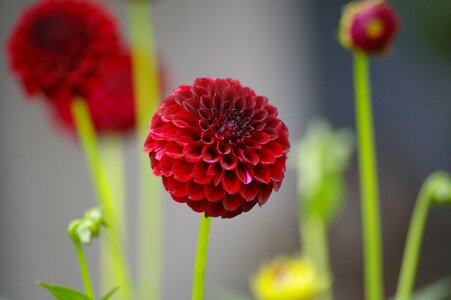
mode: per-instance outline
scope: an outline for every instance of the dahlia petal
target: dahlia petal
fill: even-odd
[[[187,111],[193,114],[197,114],[197,112],[199,108],[199,100],[198,100],[194,98],[190,98],[192,99],[187,99],[182,102],[182,107]]]
[[[197,124],[197,119],[194,114],[191,113],[186,111],[179,111],[173,116],[172,121],[173,124],[180,128],[184,128],[196,126]]]
[[[226,195],[224,198],[223,204],[224,208],[228,211],[234,211],[238,209],[242,204],[243,203],[243,199],[239,194],[236,194],[232,195]]]
[[[216,186],[210,183],[204,187],[205,189],[205,195],[209,202],[216,202],[221,200],[223,199],[225,194],[224,189],[220,186]]]
[[[271,172],[271,179],[276,182],[277,182],[281,181],[283,177],[283,173],[284,173],[286,168],[285,164],[285,160],[284,158],[280,158],[276,160],[274,164],[270,166]]]
[[[244,161],[248,162],[254,165],[254,166],[258,164],[259,160],[259,156],[258,155],[255,151],[246,149],[246,150],[243,151],[243,157]]]
[[[186,145],[183,149],[183,153],[185,156],[185,160],[189,162],[197,162],[201,160],[202,160],[202,154],[204,146],[205,145],[201,142],[196,142]]]
[[[213,145],[205,145],[202,151],[202,157],[205,162],[209,163],[213,163],[219,161],[219,157],[220,158],[215,146]]]
[[[240,98],[236,99],[233,103],[233,108],[238,111],[243,111],[246,107],[246,103],[244,99],[243,98]]]
[[[208,92],[205,86],[199,85],[194,85],[191,87],[191,91],[195,96],[200,97],[206,95],[207,95]]]
[[[268,166],[261,164],[259,164],[254,167],[254,178],[258,181],[264,183],[269,183],[271,178],[271,174],[270,170]]]
[[[257,120],[252,120],[250,124],[253,129],[254,127],[254,130],[258,132],[264,129],[266,125],[267,124],[263,121]]]
[[[217,151],[222,154],[229,154],[232,150],[231,146],[222,142],[218,142],[216,148]]]
[[[187,201],[188,206],[196,212],[203,213],[201,212],[205,212],[208,206],[208,201],[206,200],[202,200],[198,201]]]
[[[256,149],[260,149],[261,147],[261,142],[260,144],[257,140],[251,139],[247,139],[244,143],[244,144],[247,149],[251,149],[255,150]]]
[[[209,202],[208,204],[207,202],[207,207],[205,213],[207,217],[217,217],[222,216],[225,214],[225,210],[223,206],[222,202],[215,202],[213,203]]]
[[[192,181],[191,180],[188,184],[187,188],[189,191],[188,198],[191,200],[195,201],[200,200],[205,198],[204,185],[200,185]]]
[[[267,145],[266,143],[266,148],[272,151],[273,153],[275,158],[278,158],[284,155],[284,150],[280,144],[278,142],[274,141],[270,141]]]
[[[166,155],[170,157],[175,159],[180,158],[184,156],[184,149],[179,145],[175,142],[171,142],[173,141],[166,143]]]
[[[201,184],[206,184],[210,183],[213,179],[214,175],[208,175],[209,164],[206,163],[202,161],[200,161],[194,165],[193,172],[193,178],[196,183]],[[215,173],[216,175],[216,170]]]
[[[252,167],[248,167],[244,164],[239,164],[237,168],[236,169],[236,173],[241,182],[245,184],[249,184],[251,182],[254,175],[254,173]]]
[[[270,185],[264,185],[260,187],[258,194],[258,202],[260,206],[264,205],[267,201],[272,192],[272,186]]]
[[[255,181],[250,182],[252,183],[246,184],[241,184],[241,189],[240,187],[239,194],[247,201],[251,201],[255,199],[256,198],[259,191],[259,188],[260,184],[259,184]]]
[[[234,154],[228,154],[230,155],[225,155],[221,157],[220,162],[221,166],[226,170],[233,170],[237,167],[238,163],[238,161]]]
[[[257,153],[258,153],[260,160],[261,163],[266,165],[268,164],[272,164],[275,162],[275,158],[273,152],[267,148],[266,147],[262,147]]]
[[[254,140],[258,142],[260,144],[265,144],[269,142],[270,140],[270,136],[266,133],[262,131],[260,131],[252,134],[252,140]]]
[[[253,200],[255,201],[244,202],[241,208],[242,208],[243,212],[247,212],[253,208],[257,203],[257,200]]]
[[[282,123],[282,121],[274,117],[270,118],[267,118],[266,121],[266,127],[269,128],[270,128],[276,131],[281,127]]]
[[[190,180],[193,176],[193,164],[189,163],[183,159],[177,159],[176,161],[175,159],[172,170],[175,179],[182,182],[186,182]]]
[[[261,109],[254,111],[254,114],[252,118],[253,120],[262,121],[266,119],[268,115],[266,108],[265,109]]]
[[[187,202],[187,198],[185,197],[177,197],[173,195],[171,195],[174,200],[179,203],[185,203]]]
[[[226,192],[230,193],[228,194],[233,194],[237,193],[240,189],[240,181],[236,175],[236,173],[232,171],[225,171],[223,177],[222,181],[222,185]]]
[[[200,103],[201,107],[209,111],[212,109],[212,102],[210,97],[208,96],[201,96],[200,99]]]
[[[163,158],[159,161],[156,161],[160,164],[159,165],[154,167],[154,170],[157,169],[160,171],[160,175],[165,176],[172,176],[172,170],[174,162],[174,159],[170,158],[170,157],[166,155],[162,157]]]

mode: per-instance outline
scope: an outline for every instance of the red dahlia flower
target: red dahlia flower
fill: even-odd
[[[101,71],[101,75],[86,88],[86,100],[92,119],[95,128],[98,134],[107,133],[125,133],[135,128],[135,106],[133,94],[133,88],[131,66],[131,60],[129,55],[124,54],[116,59],[113,63],[102,66]],[[58,101],[49,103],[49,106],[56,120],[64,128],[74,132],[75,126],[69,101]]]
[[[356,51],[360,51],[366,54],[384,54],[388,49],[399,28],[398,18],[393,8],[387,3],[381,0],[354,1],[344,7],[340,23],[339,35],[341,44],[346,48]]]
[[[40,1],[25,12],[10,36],[8,47],[11,67],[21,80],[26,92],[30,95],[43,94],[52,100],[71,99],[75,96],[84,96],[86,85],[99,74],[99,66],[115,59],[116,54],[120,49],[120,44],[115,22],[109,14],[98,4],[80,0],[46,0]]]
[[[229,218],[250,210],[256,204],[263,205],[269,197],[273,189],[277,191],[281,186],[284,175],[286,159],[290,147],[287,127],[278,117],[277,109],[268,103],[267,98],[256,95],[252,89],[242,86],[239,81],[231,79],[223,79],[202,78],[196,80],[192,86],[181,86],[173,91],[173,95],[165,99],[160,105],[152,120],[148,137],[145,143],[145,150],[149,155],[154,174],[162,176],[164,186],[175,201],[188,204],[195,212],[205,212],[207,216]]]

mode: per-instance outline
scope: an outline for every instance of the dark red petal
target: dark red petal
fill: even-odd
[[[269,183],[271,178],[271,175],[270,170],[268,166],[262,164],[258,164],[258,165],[254,167],[254,178],[259,181],[263,183]]]
[[[205,212],[208,206],[208,201],[206,200],[201,200],[199,201],[187,201],[188,206],[190,206],[195,212],[199,212],[200,213]]]
[[[210,175],[209,176],[207,172],[210,165],[202,161],[200,161],[194,165],[193,172],[193,177],[195,182],[199,184],[206,184],[211,182],[214,176],[218,172],[214,171],[214,175]]]
[[[223,190],[222,186],[216,186],[210,183],[211,184],[206,185],[205,188],[205,195],[208,200],[208,201],[215,202],[222,200],[224,197],[224,188]]]
[[[243,155],[244,161],[251,163],[251,164],[256,165],[259,163],[259,156],[256,152],[252,150],[247,150],[247,149],[243,151]]]
[[[179,128],[183,128],[192,127],[197,125],[197,119],[195,115],[189,112],[185,111],[178,111],[172,118],[172,123],[178,127]]]
[[[199,142],[190,143],[183,148],[183,153],[185,156],[186,161],[191,162],[197,162],[201,160],[202,160],[204,144],[204,143],[199,141]]]
[[[188,198],[191,200],[196,201],[205,198],[204,185],[200,185],[192,181],[191,181],[187,184],[188,194]]]
[[[222,142],[218,142],[216,148],[218,152],[218,153],[223,154],[229,154],[232,150],[231,146]]]
[[[245,184],[241,184],[241,189],[239,190],[239,194],[247,201],[251,201],[255,199],[256,198],[259,191],[259,187],[260,185],[255,181],[252,182],[246,185]]]
[[[234,211],[238,209],[242,204],[243,203],[243,199],[239,194],[236,194],[232,195],[226,195],[224,198],[223,204],[224,208],[228,211]]]
[[[223,176],[222,183],[223,188],[230,194],[234,194],[238,192],[240,189],[240,183],[241,183],[237,176],[235,172],[231,171],[225,171]]]
[[[286,168],[285,163],[286,159],[282,157],[282,158],[277,159],[274,164],[269,166],[271,170],[271,178],[272,180],[277,182],[282,180],[283,176],[283,172],[284,173]]]
[[[272,192],[272,185],[262,185],[259,190],[258,197],[258,202],[260,206],[264,205],[267,201]]]
[[[236,173],[241,182],[245,184],[249,184],[251,182],[254,175],[254,173],[252,167],[246,165],[246,164],[240,163],[236,169]]]
[[[223,169],[224,168],[226,170],[233,170],[237,167],[238,163],[238,161],[234,154],[224,155],[220,160],[220,163]]]
[[[171,195],[174,200],[179,203],[186,203],[187,201],[187,197],[177,197],[173,195]]]
[[[219,159],[219,155],[217,151],[215,146],[213,144],[211,145],[205,145],[202,151],[203,160],[208,163],[213,163],[218,161]]]
[[[160,175],[165,176],[171,176],[172,174],[172,170],[174,162],[174,160],[168,156],[166,155],[162,157],[161,161],[159,161],[158,169],[160,170]]]
[[[183,154],[183,149],[181,146],[174,142],[168,142],[166,145],[166,155],[174,159],[183,157],[184,153]]]
[[[213,202],[215,203],[209,202],[207,203],[207,207],[205,211],[206,216],[211,217],[216,217],[223,216],[226,212],[223,206],[222,201],[220,202]]]
[[[266,146],[266,148],[273,152],[275,158],[276,158],[280,157],[284,155],[284,150],[280,144],[275,141],[270,141]]]
[[[189,181],[193,176],[193,164],[186,161],[182,158],[183,159],[178,159],[174,162],[172,170],[174,175],[174,178],[179,181],[184,182]]]
[[[260,109],[256,111],[254,111],[254,114],[252,118],[253,120],[257,120],[262,121],[266,119],[268,115],[268,111],[265,109]]]
[[[252,139],[256,141],[260,144],[265,144],[269,142],[270,140],[270,136],[266,133],[262,131],[258,132],[256,132],[252,134]]]
[[[257,153],[258,153],[260,160],[261,163],[266,165],[267,164],[272,164],[275,162],[275,158],[273,152],[267,148],[266,147],[262,147]]]

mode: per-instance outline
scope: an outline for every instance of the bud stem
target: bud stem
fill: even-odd
[[[81,275],[83,282],[85,290],[86,295],[91,299],[95,300],[95,296],[92,285],[88,266],[85,255],[84,254],[83,248],[79,240],[77,239],[72,238],[76,252],[79,263]]]
[[[435,172],[428,177],[424,183],[419,193],[413,213],[407,237],[403,258],[400,275],[397,288],[396,296],[395,300],[408,300],[411,298],[412,290],[414,285],[423,235],[429,209],[432,203],[434,194],[441,183],[445,180],[449,180],[450,176],[443,172]]]
[[[365,299],[370,300],[382,300],[384,293],[381,236],[377,172],[374,137],[373,122],[371,103],[370,78],[368,60],[365,54],[361,53],[354,53],[354,74],[356,117],[358,141],[360,191],[362,202],[362,216],[365,276]]]
[[[162,250],[162,203],[161,180],[155,177],[149,167],[148,156],[144,154],[142,149],[148,133],[148,126],[160,100],[160,88],[157,57],[154,42],[154,36],[152,20],[151,1],[127,1],[128,18],[132,59],[132,64],[137,126],[138,147],[140,162],[139,196],[138,237],[139,244],[138,249],[138,261],[140,262],[138,272],[138,300],[161,299]]]
[[[196,256],[195,260],[194,275],[192,296],[192,300],[204,300],[204,279],[205,275],[207,254],[208,248],[208,244],[210,225],[210,218],[202,214],[198,238],[198,242]]]
[[[80,98],[75,98],[72,103],[71,108],[75,122],[78,136],[85,154],[90,171],[92,179],[97,195],[98,201],[105,213],[105,218],[109,228],[106,230],[108,247],[110,252],[110,264],[117,284],[121,286],[121,291],[126,299],[133,299],[132,295],[132,288],[128,271],[128,267],[123,249],[122,238],[117,222],[117,211],[114,205],[110,188],[106,176],[105,171],[102,167],[94,128],[88,108],[84,100]]]

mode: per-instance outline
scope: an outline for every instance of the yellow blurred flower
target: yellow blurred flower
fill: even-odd
[[[252,281],[252,289],[255,297],[259,300],[308,300],[313,299],[320,294],[325,291],[330,287],[330,279],[328,275],[321,275],[317,273],[312,264],[306,258],[292,257],[279,257],[274,260],[262,266]]]

